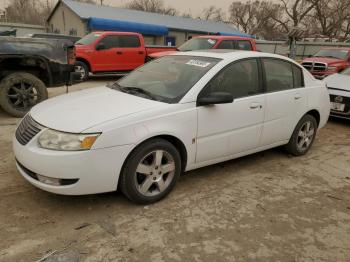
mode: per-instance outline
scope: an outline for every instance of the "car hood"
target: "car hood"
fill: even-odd
[[[334,58],[320,57],[310,57],[312,58],[307,58],[302,61],[305,62],[316,62],[325,63],[329,65],[330,64],[339,63],[343,62],[343,60]]]
[[[329,88],[342,89],[340,90],[350,91],[350,76],[339,74],[335,74],[328,77],[324,80]]]
[[[45,101],[33,107],[30,113],[33,119],[40,124],[46,127],[64,132],[79,133],[87,129],[103,123],[109,121],[124,117],[151,109],[157,107],[165,106],[168,104],[124,93],[107,87],[99,87],[71,93],[66,95],[62,95]]]

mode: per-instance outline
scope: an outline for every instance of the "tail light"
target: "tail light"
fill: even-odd
[[[76,61],[76,57],[75,48],[73,45],[72,47],[68,47],[67,52],[67,58],[68,64],[73,65],[74,65]]]

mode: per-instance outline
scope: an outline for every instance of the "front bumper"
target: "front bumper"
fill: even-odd
[[[13,139],[13,146],[14,152],[17,162],[17,168],[21,175],[29,182],[35,186],[46,191],[58,194],[69,195],[80,195],[100,193],[115,191],[117,188],[119,176],[123,164],[128,154],[132,150],[133,146],[129,145],[85,151],[68,152],[48,150],[38,147],[37,139],[39,135],[36,135],[28,144],[24,146],[19,143],[15,137]],[[52,185],[41,182],[30,174],[33,173],[50,178],[59,179],[63,181],[73,181],[68,185]]]
[[[317,79],[322,80],[331,75],[337,73],[333,71],[310,71],[311,74]]]

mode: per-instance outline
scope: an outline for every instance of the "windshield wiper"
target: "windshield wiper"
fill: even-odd
[[[157,100],[157,98],[152,93],[141,88],[135,87],[122,87],[118,85],[120,90],[127,93],[137,93],[145,95],[151,99],[153,100]]]

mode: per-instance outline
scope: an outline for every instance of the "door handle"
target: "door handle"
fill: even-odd
[[[250,105],[250,109],[261,109],[262,107],[263,106],[259,103],[253,103]]]
[[[298,100],[302,98],[302,95],[298,94],[296,94],[294,98],[296,99],[294,100]]]
[[[143,51],[139,51],[138,54],[143,55],[145,53]]]
[[[124,53],[120,51],[117,51],[116,54],[118,55],[122,55]]]

